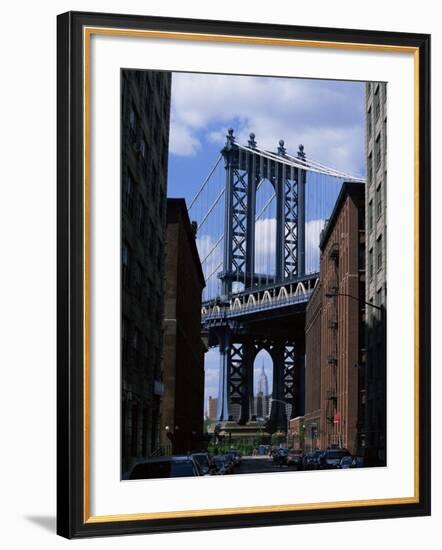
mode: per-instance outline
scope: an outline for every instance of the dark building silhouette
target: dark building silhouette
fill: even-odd
[[[165,72],[122,70],[121,78],[121,268],[122,316],[121,320],[122,402],[121,416],[122,428],[122,469],[124,477],[134,462],[155,452],[159,445],[160,403],[163,390],[161,367],[164,278],[164,261],[166,226],[166,196],[171,86],[171,74]]]
[[[204,354],[206,349],[201,336],[201,299],[205,281],[195,240],[195,226],[190,222],[184,199],[167,199],[167,230],[164,332],[163,372],[164,394],[161,403],[161,442],[165,452],[170,451],[174,454],[184,453],[203,447],[204,397]]]
[[[366,389],[364,410],[361,419],[361,450],[369,461],[375,464],[385,464],[386,460],[386,312],[387,290],[386,238],[387,232],[387,83],[370,82],[366,84],[366,146],[367,164],[366,225],[367,244],[366,249],[367,279],[365,300],[379,308],[367,307],[366,324],[366,367],[364,373]]]
[[[358,418],[362,393],[361,376],[365,343],[364,329],[365,293],[365,184],[354,183],[344,183],[330,218],[321,234],[320,245],[321,254],[320,267],[320,292],[322,302],[320,340],[317,347],[321,357],[321,368],[320,385],[321,389],[320,448],[326,448],[332,446],[347,448],[352,454],[356,454],[359,448],[358,431]]]

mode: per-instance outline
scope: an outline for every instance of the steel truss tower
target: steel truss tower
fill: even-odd
[[[223,270],[219,276],[222,282],[222,300],[227,302],[231,299],[233,283],[238,280],[245,290],[259,287],[259,276],[255,271],[255,236],[256,192],[261,181],[268,180],[274,189],[276,197],[276,267],[274,275],[267,279],[274,283],[299,279],[305,275],[305,196],[306,170],[288,165],[284,160],[286,153],[283,140],[279,141],[278,153],[264,156],[256,151],[255,135],[251,133],[247,148],[238,146],[230,128],[225,146],[221,152],[224,158],[226,175],[225,192],[225,228]],[[215,329],[220,349],[220,372],[217,416],[220,421],[232,420],[232,405],[239,405],[241,411],[237,420],[241,425],[248,422],[253,401],[253,367],[255,358],[261,349],[266,349],[273,359],[273,384],[271,408],[268,428],[271,432],[287,430],[287,410],[291,411],[291,418],[304,414],[304,341],[300,337],[296,340],[286,335],[272,335],[267,337],[230,320]],[[302,161],[305,155],[301,144],[297,157]]]

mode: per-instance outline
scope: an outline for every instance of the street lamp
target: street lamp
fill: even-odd
[[[342,296],[351,298],[361,303],[362,303],[382,312],[383,308],[354,296],[349,294],[328,291],[328,292],[324,293],[327,298],[331,298],[339,296]]]

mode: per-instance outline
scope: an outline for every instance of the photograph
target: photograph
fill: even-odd
[[[121,237],[121,403],[121,481],[148,479],[314,471],[327,482],[327,471],[388,466],[386,398],[387,362],[387,82],[338,80],[120,68]]]

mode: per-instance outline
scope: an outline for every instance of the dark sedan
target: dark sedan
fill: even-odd
[[[136,464],[132,469],[129,475],[129,479],[151,479],[177,477],[187,477],[200,476],[201,472],[198,465],[192,457],[187,455],[183,456],[172,456],[156,457]]]

